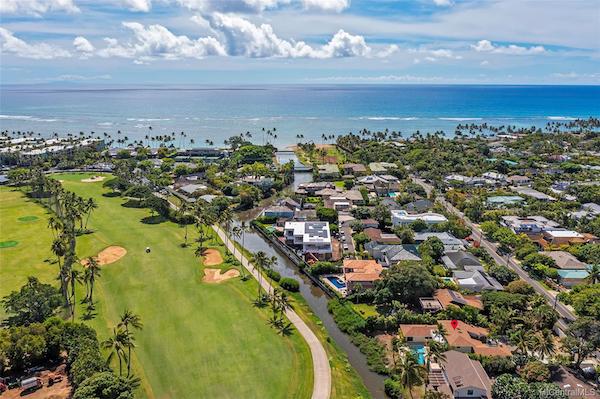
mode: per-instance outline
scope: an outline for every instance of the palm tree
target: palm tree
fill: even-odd
[[[592,285],[600,282],[600,264],[594,264],[589,271],[589,275],[586,279],[586,283]]]
[[[188,224],[186,219],[185,221],[185,217],[190,210],[191,210],[189,205],[186,201],[182,201],[182,203],[177,210],[177,213],[180,220],[180,226],[182,223],[185,228],[184,247],[187,247],[188,243]]]
[[[519,329],[511,334],[510,339],[511,343],[515,346],[517,351],[524,355],[528,354],[531,348],[531,341],[528,335],[523,329]]]
[[[84,228],[87,229],[87,225],[89,220],[89,218],[93,210],[98,208],[97,202],[92,198],[91,197],[86,201],[85,206],[85,212],[87,213]]]
[[[261,251],[257,251],[252,257],[251,261],[254,265],[258,272],[258,276],[259,280],[258,288],[257,301],[262,301],[262,270],[268,268],[270,263],[270,259],[265,252]]]
[[[234,253],[233,251],[234,258],[236,253],[235,239],[238,239],[243,236],[243,231],[242,227],[238,226],[234,226],[232,230],[232,235],[234,238]],[[240,261],[240,273],[242,277],[242,280],[244,277],[244,268]],[[243,245],[242,243],[242,247],[243,249]]]
[[[555,351],[555,347],[554,338],[551,331],[546,329],[546,330],[536,332],[531,338],[531,347],[532,351],[538,353],[542,360],[546,358],[551,356]]]
[[[137,330],[142,330],[143,326],[142,322],[140,317],[132,312],[130,310],[126,309],[121,316],[120,321],[118,325],[119,328],[123,328],[128,335],[132,338],[130,334],[130,327]],[[127,347],[128,351],[127,374],[128,378],[130,376],[131,368],[131,350],[134,346],[131,339]]]
[[[431,339],[433,340],[429,340],[427,346],[428,346],[427,367],[428,371],[430,368],[431,360],[434,359],[436,363],[438,363],[446,360],[445,353],[447,349],[446,345],[443,344],[438,341]]]
[[[76,291],[75,289],[76,283],[80,283],[80,285],[83,281],[83,276],[80,270],[71,270],[70,277],[69,275],[69,279],[71,286],[71,311],[72,321],[74,321],[75,313],[75,303]]]
[[[419,364],[417,359],[413,352],[409,350],[406,350],[399,360],[396,366],[399,379],[402,385],[408,389],[412,399],[412,387],[422,385],[427,373],[426,369],[421,365]]]
[[[89,295],[88,297],[89,307],[92,308],[94,307],[93,302],[93,295],[94,285],[97,277],[100,277],[100,266],[97,260],[93,257],[88,257],[86,264],[86,268],[89,274],[87,278],[87,281],[89,285]]]
[[[102,347],[110,351],[109,355],[106,361],[107,366],[110,366],[110,364],[114,358],[115,354],[117,356],[119,363],[119,375],[122,376],[122,360],[128,361],[127,353],[126,355],[125,350],[131,342],[130,335],[123,330],[119,328],[114,327],[112,336],[102,342]]]

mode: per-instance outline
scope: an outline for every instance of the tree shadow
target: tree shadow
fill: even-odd
[[[93,309],[89,308],[88,308],[84,314],[80,316],[81,319],[85,321],[88,321],[94,319],[97,315],[97,314]]]
[[[145,224],[151,224],[149,225],[159,224],[164,222],[168,220],[163,216],[161,215],[157,215],[155,216],[151,216],[145,217],[141,219],[141,222]]]
[[[110,198],[119,197],[120,195],[120,193],[118,192],[114,192],[110,191],[112,192],[106,192],[102,194],[102,196]]]
[[[143,208],[143,204],[141,201],[132,199],[130,199],[120,205],[123,207],[130,208]]]

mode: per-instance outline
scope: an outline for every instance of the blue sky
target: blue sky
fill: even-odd
[[[37,84],[63,82],[118,84],[126,83],[181,84],[350,83],[600,84],[600,1],[594,0],[194,0],[1,0],[0,5],[0,77],[3,84]]]

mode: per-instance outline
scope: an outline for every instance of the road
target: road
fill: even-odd
[[[330,399],[332,376],[328,356],[322,344],[306,323],[302,320],[294,310],[289,309],[285,312],[287,317],[307,343],[311,353],[314,378],[311,399]],[[227,248],[241,263],[261,285],[266,292],[273,293],[273,288],[266,278],[259,278],[259,272],[239,250],[234,250],[234,243],[227,237],[225,233],[217,224],[211,226],[217,233],[224,244],[226,244]],[[163,195],[159,193],[153,193],[158,197],[166,200],[174,210],[178,210],[177,206],[171,202]]]
[[[437,196],[436,201],[446,208],[446,210],[456,215],[462,219],[467,227],[471,228],[474,237],[478,235],[480,238],[480,246],[486,250],[498,264],[502,264],[506,265],[518,274],[518,276],[532,286],[536,292],[546,299],[550,306],[554,307],[560,316],[556,326],[563,332],[567,329],[568,323],[576,319],[576,317],[571,310],[557,300],[555,296],[549,292],[537,281],[530,277],[528,273],[524,271],[514,258],[508,256],[504,258],[497,253],[497,245],[491,242],[485,238],[481,230],[473,223],[461,212],[441,196]],[[413,177],[412,180],[423,187],[428,194],[433,190],[433,186],[418,178]]]
[[[307,343],[309,346],[312,358],[314,377],[312,399],[329,399],[331,390],[331,371],[328,356],[323,346],[316,336],[304,321],[298,315],[295,311],[289,309],[285,311],[287,317]],[[228,249],[254,277],[258,281],[267,292],[271,293],[274,289],[266,279],[259,279],[259,272],[239,250],[234,251],[234,245],[232,241],[227,239],[225,234],[219,226],[215,225],[213,227],[223,242],[226,243]]]

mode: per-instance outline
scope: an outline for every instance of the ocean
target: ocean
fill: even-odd
[[[457,124],[486,122],[495,125],[544,126],[551,121],[567,121],[577,118],[600,117],[600,86],[398,85],[317,85],[249,86],[78,86],[69,85],[24,86],[0,85],[0,131],[33,131],[44,136],[92,131],[101,135],[105,132],[116,138],[117,130],[130,139],[143,140],[146,135],[162,135],[175,132],[177,146],[182,130],[188,136],[180,144],[190,146],[189,138],[193,138],[196,146],[203,146],[207,139],[219,147],[227,137],[250,131],[254,142],[259,144],[268,139],[279,147],[297,143],[297,135],[304,135],[303,141],[322,142],[321,136],[357,132],[362,129],[400,131],[406,137],[418,130],[423,133],[441,130],[451,137]],[[276,128],[277,139],[264,137],[262,127],[266,130]]]

